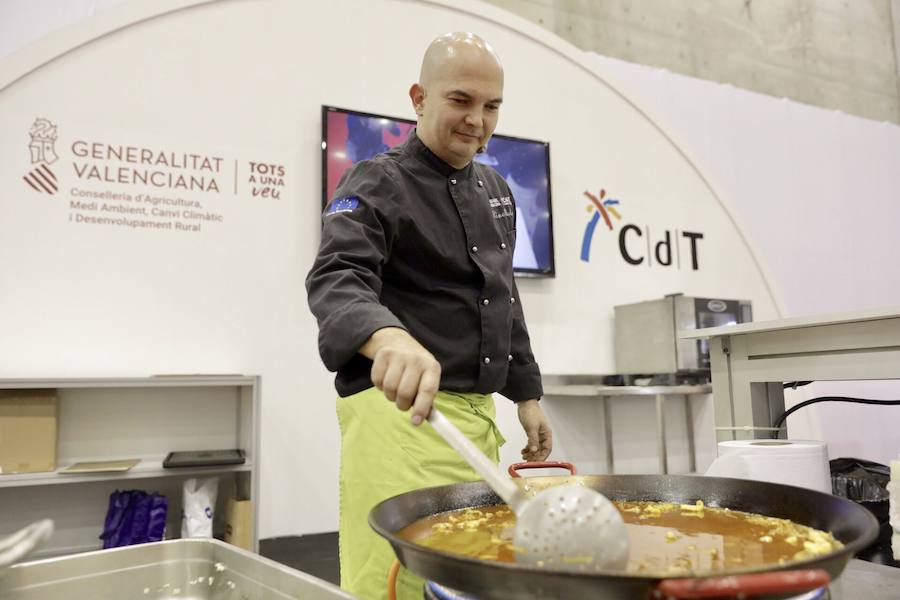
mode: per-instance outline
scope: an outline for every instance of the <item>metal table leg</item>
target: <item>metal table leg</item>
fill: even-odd
[[[660,394],[655,396],[657,419],[658,452],[660,464],[660,471],[663,475],[668,473],[667,462],[667,455],[665,429],[664,408],[664,395]]]
[[[614,474],[614,461],[611,416],[611,412],[609,399],[605,396],[601,396],[602,407],[604,418],[605,437],[606,445],[606,458],[607,474]]]
[[[686,429],[688,445],[689,471],[691,473],[696,473],[696,463],[695,446],[691,397],[688,395],[684,395],[685,410],[686,418]]]

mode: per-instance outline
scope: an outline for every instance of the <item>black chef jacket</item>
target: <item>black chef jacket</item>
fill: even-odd
[[[309,305],[319,323],[319,351],[328,370],[337,371],[335,386],[342,397],[371,387],[371,362],[357,351],[376,330],[386,327],[402,327],[435,356],[442,367],[440,389],[459,392],[500,393],[516,402],[542,396],[539,367],[534,359],[512,270],[515,235],[515,207],[508,185],[495,170],[475,162],[458,171],[427,149],[413,131],[405,143],[347,170],[323,215],[322,244],[306,281]]]

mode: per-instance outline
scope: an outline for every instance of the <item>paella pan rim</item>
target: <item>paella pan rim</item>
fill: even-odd
[[[453,564],[462,569],[487,567],[511,574],[555,575],[570,578],[594,579],[600,577],[639,581],[690,578],[709,578],[745,574],[818,568],[823,561],[838,562],[843,566],[858,551],[866,547],[877,537],[878,523],[866,508],[846,499],[807,489],[787,485],[736,479],[690,475],[587,475],[570,477],[531,477],[526,480],[533,485],[558,485],[566,480],[602,480],[609,485],[602,487],[601,491],[613,500],[633,500],[689,503],[701,499],[708,507],[727,508],[783,518],[776,514],[727,506],[715,501],[709,502],[699,493],[676,499],[665,492],[671,488],[688,489],[701,482],[701,487],[741,488],[751,485],[758,491],[795,495],[799,495],[808,500],[819,500],[855,514],[857,518],[868,522],[864,532],[852,539],[842,539],[835,533],[835,538],[842,542],[843,547],[828,554],[778,565],[668,575],[660,573],[641,573],[613,570],[586,571],[582,572],[548,568],[469,557],[423,546],[399,537],[399,530],[417,520],[445,511],[504,503],[482,481],[478,481],[425,488],[386,499],[374,507],[369,516],[369,525],[395,547],[395,552],[402,563],[406,563],[407,553],[438,558],[447,565]],[[384,510],[400,500],[408,500],[413,505],[422,500],[467,492],[473,495],[480,493],[489,501],[476,504],[454,506],[414,516],[392,531],[381,523]],[[638,492],[639,498],[620,498],[625,489],[619,489],[618,483],[628,484],[652,481],[650,488]],[[799,518],[792,518],[797,523],[819,528]],[[628,492],[634,492],[633,485],[624,485]]]

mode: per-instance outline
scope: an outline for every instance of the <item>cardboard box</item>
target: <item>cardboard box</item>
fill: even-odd
[[[54,471],[56,467],[57,447],[57,426],[58,402],[55,390],[0,390],[0,474]]]
[[[240,500],[233,498],[229,498],[226,505],[224,541],[246,550],[253,551],[251,531],[252,529],[252,502],[249,500]]]

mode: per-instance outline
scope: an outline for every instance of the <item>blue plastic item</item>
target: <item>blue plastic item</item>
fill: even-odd
[[[103,549],[163,540],[168,504],[166,497],[158,494],[149,494],[140,490],[116,491],[111,494],[103,532],[99,537],[103,540]]]

